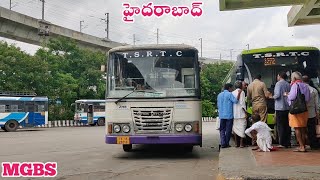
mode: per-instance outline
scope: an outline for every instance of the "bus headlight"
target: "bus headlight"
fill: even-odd
[[[113,128],[114,132],[119,133],[121,131],[121,127],[118,125],[114,125]]]
[[[129,133],[130,131],[130,126],[128,125],[124,125],[122,128],[124,133]]]
[[[192,129],[192,125],[188,124],[186,124],[184,128],[186,132],[190,132]]]
[[[181,132],[183,129],[183,125],[181,124],[177,124],[176,123],[175,128],[177,132]]]

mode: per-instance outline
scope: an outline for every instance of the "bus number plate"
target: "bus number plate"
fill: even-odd
[[[121,136],[117,137],[117,144],[130,144],[130,140],[129,136]]]

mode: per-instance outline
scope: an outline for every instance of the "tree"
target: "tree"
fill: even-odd
[[[233,64],[230,62],[224,62],[226,63],[221,63],[209,64],[204,67],[201,72],[201,83],[202,105],[202,115],[206,117],[206,116],[210,116],[210,117],[218,115],[217,114],[217,97],[220,92],[221,92],[223,84],[223,81],[227,75],[231,68]]]

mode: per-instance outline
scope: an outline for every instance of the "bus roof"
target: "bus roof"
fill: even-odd
[[[113,48],[108,52],[110,53],[120,51],[126,51],[143,50],[150,50],[159,49],[163,50],[168,49],[173,49],[190,50],[199,51],[194,47],[189,45],[183,44],[150,44],[148,45],[133,45],[121,46]]]
[[[301,46],[272,46],[270,47],[255,49],[241,51],[243,52],[240,54],[246,54],[263,53],[270,52],[287,51],[294,51],[301,50],[301,51],[305,50],[309,51],[311,50],[315,50],[319,51],[319,49],[315,47]]]
[[[83,102],[87,103],[94,102],[106,102],[106,100],[94,99],[82,99],[74,101],[77,103]]]
[[[48,101],[48,98],[46,97],[20,97],[4,96],[0,96],[0,101]]]

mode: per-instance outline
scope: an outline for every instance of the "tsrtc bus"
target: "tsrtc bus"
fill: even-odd
[[[47,124],[48,124],[48,98],[46,97],[31,96],[27,95],[21,96],[15,96],[11,94],[5,94],[1,93],[0,98],[0,126],[2,130],[9,132],[16,131],[20,126],[24,128],[31,127],[41,126]]]
[[[193,146],[202,145],[200,84],[198,54],[197,49],[186,45],[143,45],[139,46],[125,46],[114,48],[109,51],[109,56],[107,74],[106,113],[106,144],[122,144],[124,152],[132,150],[132,144],[182,144],[186,151],[192,152]]]
[[[274,88],[277,81],[277,74],[280,72],[286,72],[289,78],[292,72],[297,71],[301,72],[302,74],[307,75],[311,78],[316,86],[319,87],[320,58],[319,49],[312,47],[303,47],[299,46],[289,47],[277,46],[275,47],[269,47],[257,49],[247,50],[244,51],[238,56],[237,61],[229,73],[225,81],[226,82],[234,83],[237,80],[246,81],[247,83],[251,83],[256,75],[261,74],[262,80],[266,85],[269,91],[273,94]],[[274,105],[274,100],[268,99],[268,116],[267,123],[270,127],[274,127],[275,123],[274,112],[275,114]],[[252,113],[252,109],[250,106],[248,109],[249,113]],[[287,79],[290,81],[290,78]]]
[[[96,125],[100,126],[104,126],[105,124],[105,100],[89,99],[81,99],[75,101],[75,111],[74,120],[80,121],[80,122],[84,124],[88,124],[92,126]]]

